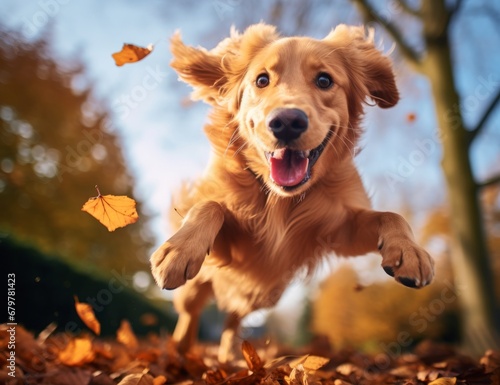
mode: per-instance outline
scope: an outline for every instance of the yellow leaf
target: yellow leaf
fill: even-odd
[[[80,318],[84,323],[90,329],[97,335],[99,335],[101,327],[99,322],[96,318],[92,306],[86,303],[81,303],[75,295],[75,308],[77,313]]]
[[[151,53],[154,47],[151,45],[145,48],[131,44],[124,44],[121,51],[111,54],[117,66],[121,66],[128,63],[132,63],[137,62],[141,60]]]
[[[319,356],[310,355],[306,355],[299,358],[290,363],[290,367],[295,368],[302,364],[303,369],[310,370],[317,370],[328,363],[330,359]]]
[[[138,346],[138,341],[131,327],[130,323],[126,320],[122,320],[119,328],[117,332],[117,341],[121,343],[127,347],[131,349],[136,349]]]
[[[111,231],[116,229],[136,222],[139,218],[135,207],[136,203],[134,200],[126,196],[101,195],[101,193],[96,185],[98,196],[89,199],[81,209],[94,217]]]
[[[428,385],[452,385],[456,384],[457,379],[454,377],[441,377],[429,383]]]
[[[317,370],[328,363],[330,359],[319,356],[315,356],[311,355],[306,358],[306,359],[302,365],[307,370]]]
[[[58,357],[61,363],[70,366],[80,366],[86,363],[92,362],[94,358],[94,352],[92,348],[92,343],[89,339],[85,338],[76,338],[71,340],[64,350],[59,353]]]

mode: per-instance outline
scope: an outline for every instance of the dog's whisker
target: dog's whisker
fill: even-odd
[[[346,149],[350,152],[352,157],[354,157],[354,148],[356,144],[353,140],[348,137],[344,135],[340,135],[338,131],[333,131],[334,136],[339,139],[341,145],[345,146]],[[345,125],[344,126],[338,125],[337,128],[341,128],[349,130],[353,128],[352,127]],[[337,148],[337,154],[340,155],[340,154]]]
[[[223,155],[225,159],[230,148],[240,137],[239,131],[235,129],[231,135]]]
[[[247,143],[245,141],[241,146],[237,148],[232,157],[234,158],[236,156],[246,147]]]

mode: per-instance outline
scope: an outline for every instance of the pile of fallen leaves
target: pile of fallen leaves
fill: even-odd
[[[258,349],[248,341],[242,341],[241,358],[222,365],[217,359],[217,346],[200,344],[186,354],[180,354],[169,335],[150,335],[146,338],[138,339],[128,321],[123,320],[114,339],[97,338],[101,327],[90,304],[80,302],[75,296],[75,308],[80,318],[96,336],[86,333],[77,336],[67,333],[54,333],[57,327],[54,323],[50,325],[36,337],[19,325],[7,324],[0,325],[0,383],[10,385],[32,384],[63,385],[148,385],[178,384],[239,385],[262,384],[312,385],[317,384],[350,385],[394,384],[415,385],[423,384],[436,385],[465,384],[472,385],[500,384],[500,352],[489,351],[478,361],[456,353],[451,347],[427,342],[421,344],[411,353],[392,358],[381,354],[372,356],[356,352],[335,352],[319,340],[305,352],[279,350],[276,345],[266,344]],[[15,352],[15,369],[9,360],[12,356]]]
[[[86,385],[159,385],[175,383],[184,384],[233,384],[237,385],[256,384],[332,384],[336,385],[361,384],[405,384],[409,385],[426,384],[437,385],[460,384],[480,385],[485,384],[500,384],[500,352],[489,351],[478,361],[458,354],[450,347],[426,342],[417,347],[413,353],[405,354],[390,360],[387,355],[370,356],[357,352],[336,352],[316,346],[309,347],[309,355],[303,352],[281,351],[275,346],[268,344],[257,349],[247,341],[242,342],[242,358],[223,365],[216,360],[216,346],[199,345],[189,353],[182,355],[178,353],[169,335],[151,335],[146,338],[138,339],[127,321],[123,321],[114,339],[99,338],[89,334],[75,336],[65,333],[54,333],[55,325],[50,326],[36,337],[17,324],[15,353],[16,359],[15,378],[8,375],[7,363],[9,334],[7,325],[0,325],[0,383],[11,385],[17,384]]]

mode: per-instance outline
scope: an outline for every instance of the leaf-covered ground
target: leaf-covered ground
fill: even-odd
[[[351,351],[333,351],[320,344],[316,344],[300,351],[285,350],[272,344],[242,342],[242,357],[222,366],[216,359],[216,345],[199,345],[188,354],[179,355],[169,335],[151,335],[143,339],[137,339],[128,323],[124,321],[118,331],[115,339],[107,339],[86,334],[77,336],[61,333],[54,334],[52,326],[36,337],[19,325],[15,327],[15,377],[9,375],[10,356],[11,326],[0,325],[0,383],[9,385],[20,384],[81,385],[158,385],[175,383],[182,384],[234,384],[238,385],[255,384],[332,384],[336,385],[361,384],[404,384],[408,385],[427,384],[437,385],[458,384],[482,385],[487,384],[500,384],[500,352],[489,351],[480,359],[476,360],[459,354],[449,346],[425,342],[416,347],[414,351],[394,358],[381,354],[373,356]]]

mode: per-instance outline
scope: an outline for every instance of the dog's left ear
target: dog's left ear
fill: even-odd
[[[368,95],[380,108],[388,108],[394,106],[399,100],[399,93],[396,84],[393,70],[391,60],[374,47],[373,31],[369,31],[368,36],[364,27],[355,27],[343,25],[339,25],[333,30],[330,33],[324,40],[335,44],[342,53],[346,66],[347,71],[352,72],[349,77],[352,84],[352,91],[356,93],[360,100],[364,100]]]

